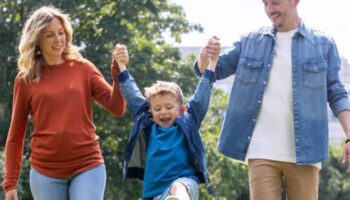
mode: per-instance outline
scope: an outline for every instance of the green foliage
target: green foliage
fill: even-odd
[[[210,108],[200,130],[201,131],[202,139],[207,149],[208,165],[213,187],[216,193],[215,199],[221,200],[230,199],[247,199],[249,194],[248,185],[247,166],[242,163],[235,162],[217,151],[216,147],[219,136],[221,126],[223,119],[228,97],[227,94],[220,90],[214,89],[213,91]],[[205,188],[202,185],[201,190],[201,199],[211,199]]]
[[[343,149],[339,147],[331,146],[329,159],[324,162],[320,173],[319,200],[331,200],[335,199],[340,200],[346,200],[350,199],[350,174],[347,174],[346,171],[347,167],[350,167],[346,164],[341,164],[341,155]]]
[[[20,16],[23,12],[18,5],[18,1],[0,1],[0,61],[1,65],[0,70],[0,148],[4,145],[6,137],[6,131],[10,122],[11,110],[12,86],[14,78],[17,72],[16,69],[16,61],[17,57],[16,46],[18,42],[18,36],[21,29],[21,25]]]

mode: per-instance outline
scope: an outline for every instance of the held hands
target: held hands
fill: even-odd
[[[220,44],[219,40],[221,40],[215,36],[211,38],[210,38],[208,42],[209,43],[213,46],[218,47],[220,48],[218,50],[214,50],[214,52],[215,54],[210,55],[209,53],[209,64],[208,69],[212,71],[216,71],[215,70],[219,56],[219,54],[221,50]]]
[[[221,50],[221,48],[220,39],[216,36],[212,36],[208,41],[207,43],[200,51],[198,62],[200,72],[203,73],[207,66],[209,65],[209,68],[207,69],[214,70]]]
[[[114,52],[113,53],[114,60],[118,63],[119,68],[121,72],[126,70],[126,66],[128,63],[129,59],[128,50],[127,52],[127,47],[125,45],[121,44],[118,43],[115,48]]]

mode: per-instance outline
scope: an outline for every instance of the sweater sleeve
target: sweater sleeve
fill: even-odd
[[[4,191],[6,192],[17,187],[18,180],[20,175],[21,164],[24,145],[26,131],[28,119],[28,117],[30,110],[30,105],[29,88],[22,78],[21,79],[18,75],[14,83],[13,106],[12,111],[11,122],[7,137],[6,145],[5,150],[5,170],[3,186]]]
[[[114,115],[117,116],[121,116],[125,113],[126,109],[126,103],[125,99],[122,94],[118,83],[116,78],[115,78],[118,72],[117,67],[113,66],[111,70],[112,75],[113,79],[113,84],[111,87],[106,81],[103,76],[97,68],[92,64],[93,66],[93,70],[91,80],[92,94],[93,98],[109,112]]]

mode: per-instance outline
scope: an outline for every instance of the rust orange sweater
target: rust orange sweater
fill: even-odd
[[[107,83],[100,72],[91,62],[84,60],[81,62],[68,60],[62,64],[51,66],[43,66],[41,72],[42,76],[39,82],[26,84],[23,79],[18,75],[15,81],[14,90],[12,118],[7,138],[5,160],[5,173],[3,187],[5,191],[16,188],[20,173],[24,142],[25,135],[29,114],[31,114],[34,127],[31,137],[31,155],[30,160],[31,166],[41,173],[47,176],[59,178],[66,178],[94,167],[104,162],[101,153],[93,121],[92,112],[92,100],[96,101],[111,113],[117,116],[123,115],[126,108],[126,103],[122,95],[118,84],[115,79],[118,67],[112,67],[113,83],[112,87]]]

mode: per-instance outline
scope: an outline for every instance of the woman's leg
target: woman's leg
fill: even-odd
[[[70,182],[69,189],[69,199],[72,200],[103,200],[104,196],[105,189],[106,183],[106,171],[105,166],[106,165],[102,164],[98,166],[87,171],[81,173],[73,177]]]
[[[30,186],[31,192],[35,200],[68,200],[68,188],[69,180],[48,177],[36,171],[35,169],[31,168],[30,173]]]

